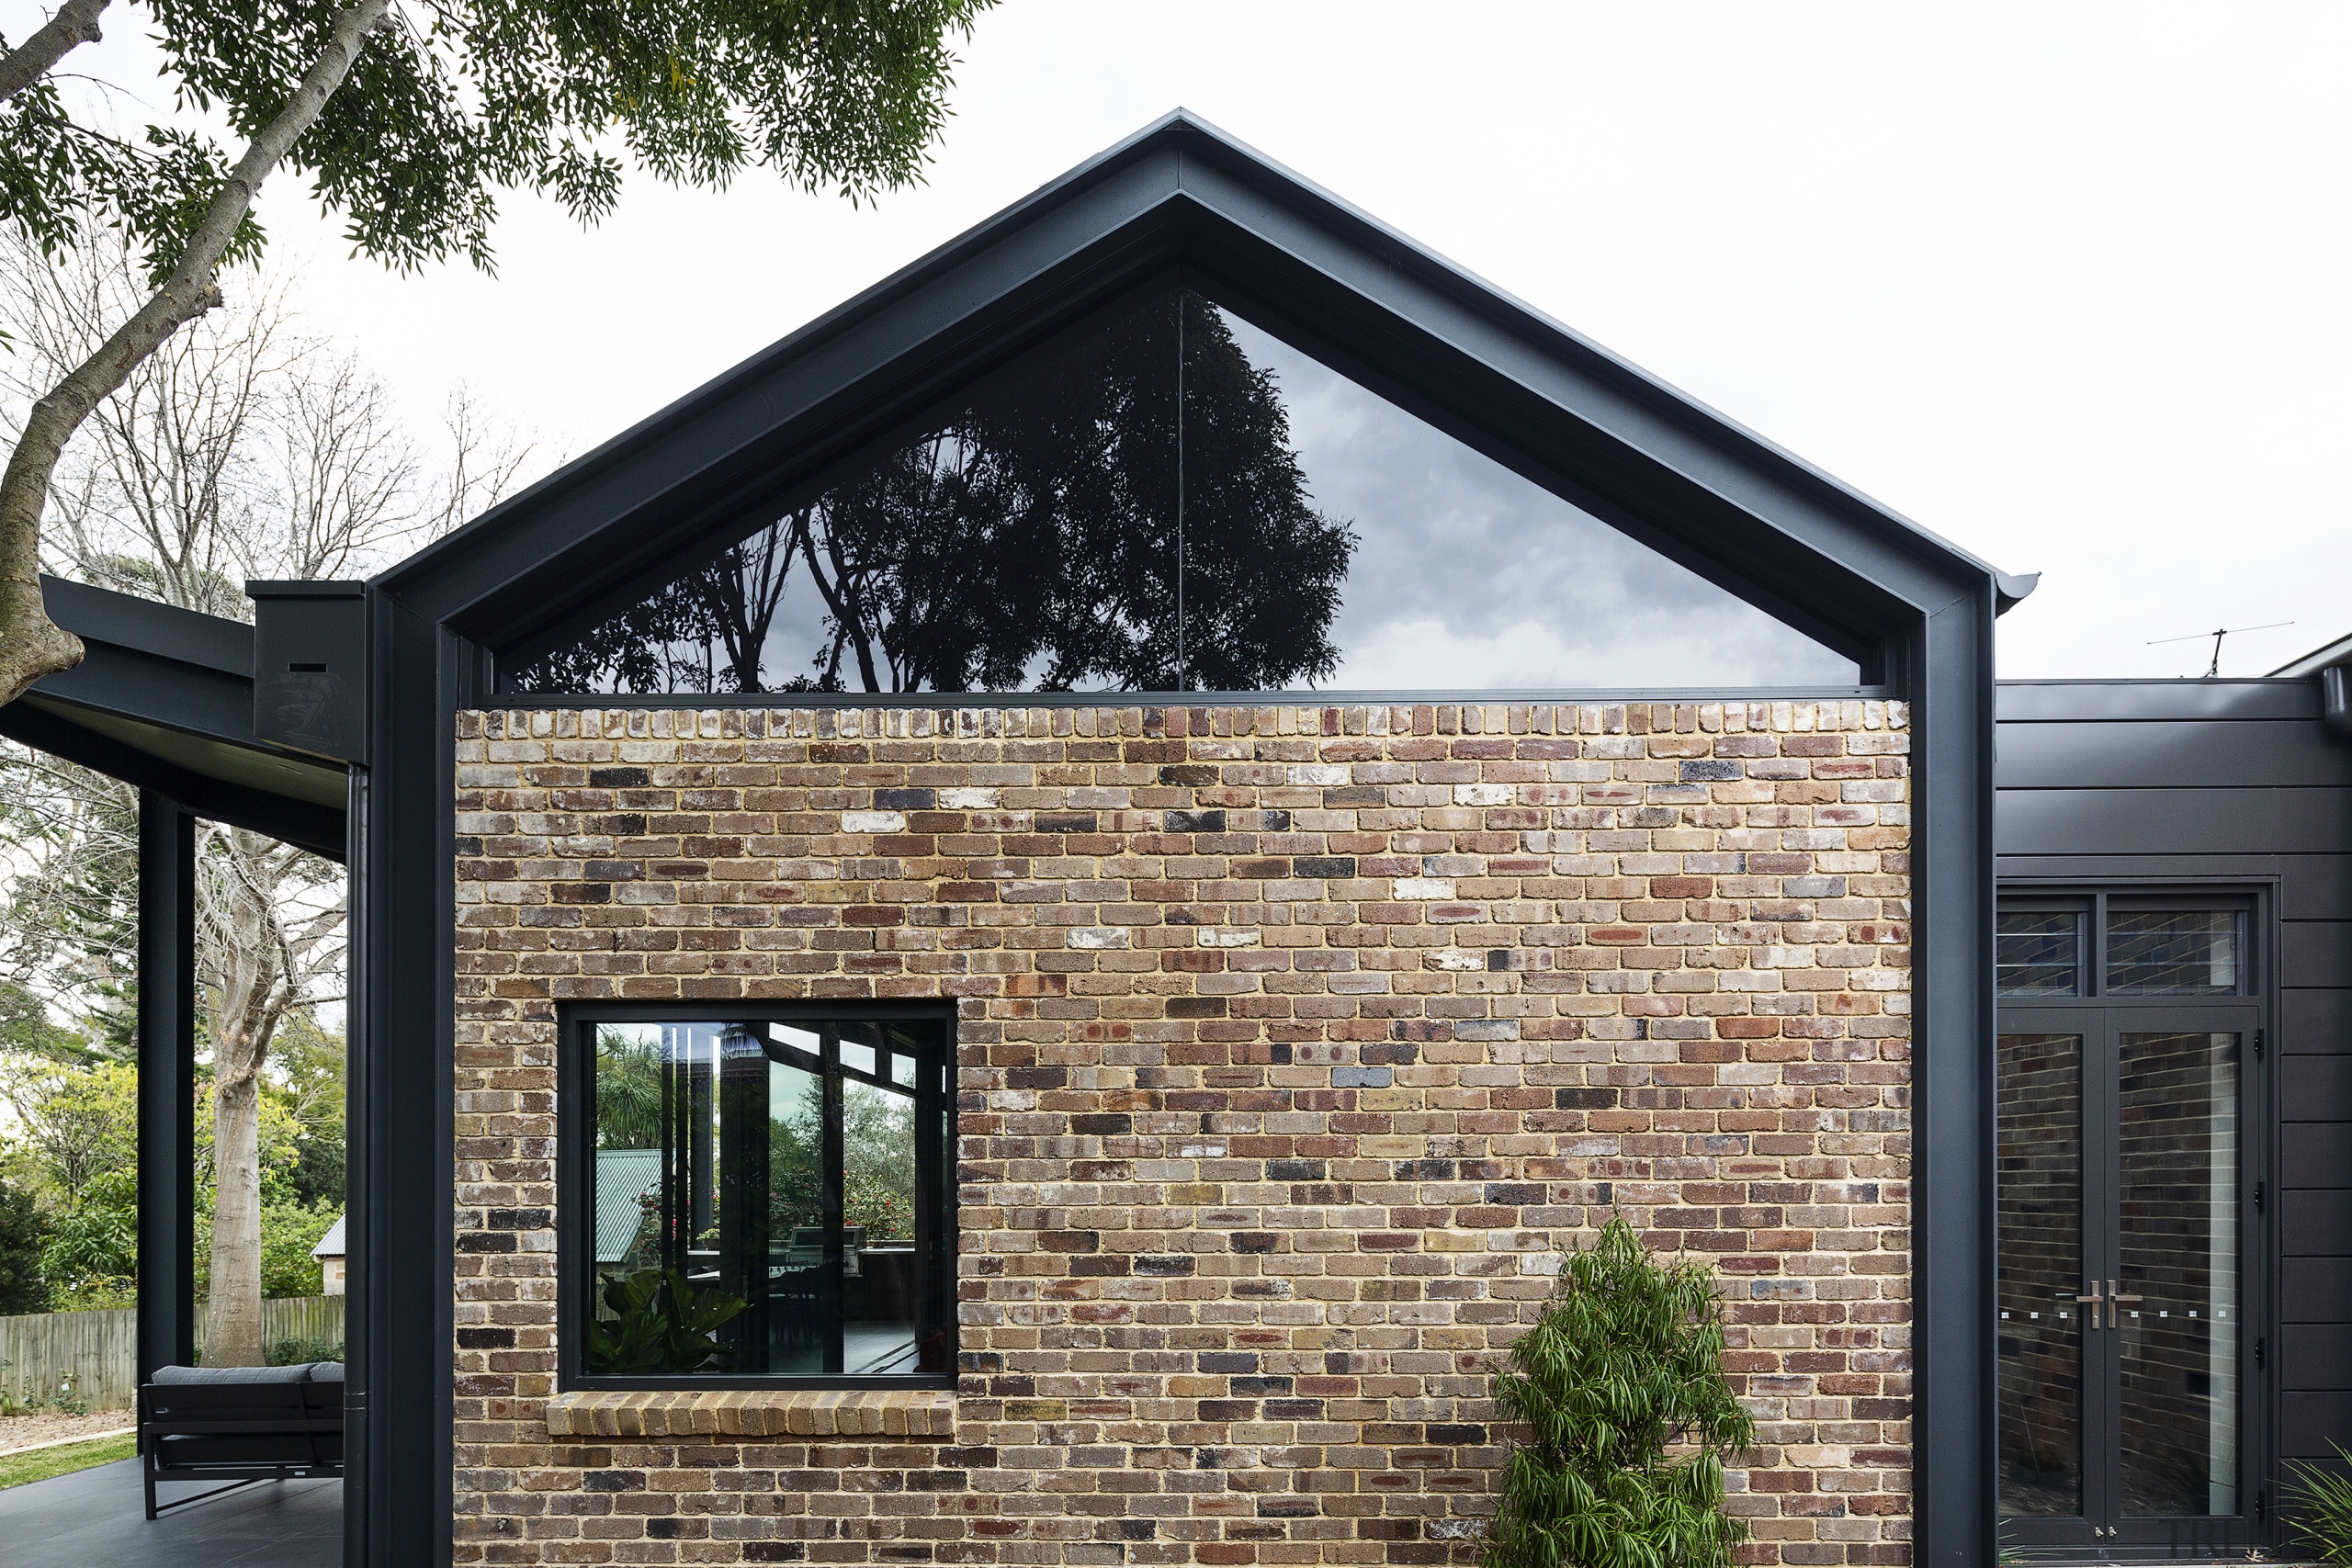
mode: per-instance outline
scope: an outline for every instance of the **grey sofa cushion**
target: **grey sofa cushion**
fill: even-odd
[[[309,1381],[315,1382],[343,1382],[345,1377],[345,1364],[337,1361],[322,1361],[311,1364],[309,1371]]]
[[[193,1367],[167,1366],[156,1369],[150,1382],[159,1385],[297,1383],[311,1381],[311,1368],[305,1365],[282,1367],[243,1368],[239,1367]]]

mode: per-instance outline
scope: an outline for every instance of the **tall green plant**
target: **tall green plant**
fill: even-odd
[[[2290,1476],[2283,1499],[2292,1532],[2318,1560],[2331,1564],[2352,1565],[2352,1482],[2343,1472],[2352,1466],[2352,1457],[2339,1445],[2330,1442],[2339,1463],[2335,1469],[2302,1461],[2288,1461]]]
[[[1659,1265],[1623,1217],[1611,1220],[1593,1247],[1568,1258],[1556,1292],[1535,1325],[1512,1347],[1510,1368],[1497,1377],[1494,1398],[1506,1418],[1525,1430],[1506,1464],[1500,1505],[1484,1560],[1487,1568],[1726,1568],[1746,1532],[1743,1523],[1723,1513],[1724,1461],[1753,1446],[1753,1422],[1736,1402],[1721,1366],[1724,1339],[1710,1272],[1697,1264]]]

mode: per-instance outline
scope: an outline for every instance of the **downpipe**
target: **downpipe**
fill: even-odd
[[[2352,666],[2334,665],[2320,671],[2323,700],[2323,721],[2329,733],[2339,739],[2352,741]]]

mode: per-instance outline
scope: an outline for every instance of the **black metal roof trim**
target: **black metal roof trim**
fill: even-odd
[[[2123,679],[2072,681],[2003,681],[1996,688],[1996,717],[2001,724],[2079,722],[2105,720],[2319,719],[2323,714],[2318,684],[2307,679],[2245,678],[2242,679]]]
[[[253,628],[249,624],[192,612],[183,608],[43,574],[40,579],[46,610],[55,624],[88,642],[103,642],[187,664],[201,666],[232,675],[251,678],[253,664]]]
[[[900,709],[946,710],[962,709],[1265,707],[1620,705],[1628,704],[1734,705],[1901,700],[1890,686],[1868,685],[1849,687],[1768,688],[1623,688],[1531,691],[1379,690],[1360,692],[1206,692],[815,693],[639,694],[483,693],[473,705],[477,711],[582,711],[632,710],[693,712],[739,710],[784,711]]]
[[[1282,267],[1351,317],[1386,324],[1385,354],[1434,354],[1426,380],[1482,371],[1473,401],[1520,400],[1518,446],[1632,491],[1650,487],[1646,505],[1600,505],[1609,522],[1638,527],[1645,511],[1674,517],[1687,548],[1727,563],[1710,574],[1813,634],[1841,624],[1860,641],[1889,628],[1912,606],[1986,581],[2003,608],[2027,586],[1846,486],[1180,110],[790,335],[383,575],[382,587],[476,637],[494,640],[556,595],[569,604],[753,507],[782,460],[802,468],[895,415],[1039,321],[1038,312],[1208,248],[1249,254],[1256,276]],[[1825,585],[1822,568],[1853,575]]]
[[[0,734],[171,797],[206,818],[264,832],[336,859],[343,854],[345,770],[330,761],[257,739],[254,730],[253,626],[85,584],[43,577],[44,601],[55,621],[85,641],[85,657],[77,666],[42,678],[23,699],[0,708]]]

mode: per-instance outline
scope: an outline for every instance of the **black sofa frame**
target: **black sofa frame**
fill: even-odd
[[[343,1477],[344,1382],[308,1382],[146,1384],[140,1388],[138,1410],[147,1518],[262,1481]],[[266,1440],[267,1450],[232,1459],[175,1458],[170,1438],[208,1438]],[[230,1483],[158,1506],[155,1488],[160,1481],[224,1481]]]

